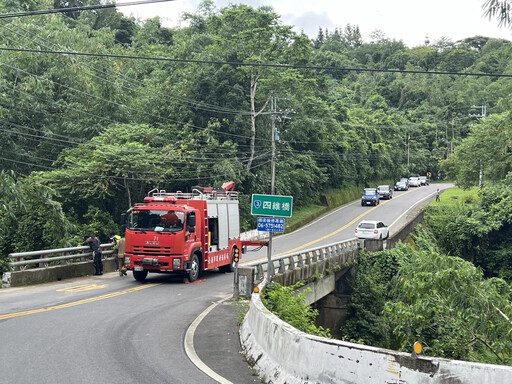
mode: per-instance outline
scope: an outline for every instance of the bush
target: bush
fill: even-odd
[[[277,283],[273,282],[266,289],[262,297],[262,301],[267,308],[282,320],[301,331],[322,337],[331,337],[330,330],[315,326],[315,320],[318,315],[318,311],[305,304],[305,297],[308,292],[299,292],[296,290],[305,284],[303,283],[298,283],[293,286],[288,287],[284,287]]]

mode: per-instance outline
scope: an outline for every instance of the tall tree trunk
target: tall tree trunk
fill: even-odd
[[[247,171],[250,171],[254,159],[255,153],[255,149],[256,127],[256,119],[258,115],[262,113],[265,109],[268,103],[269,99],[265,102],[262,108],[258,111],[256,111],[255,104],[255,97],[259,79],[260,75],[251,75],[250,97],[251,111],[251,130],[250,153],[250,157],[247,164]]]
[[[124,185],[127,192],[128,198],[128,206],[129,208],[132,207],[131,195],[130,190],[128,186],[126,178],[124,178]]]
[[[251,75],[250,93],[251,115],[251,128],[250,151],[250,157],[247,163],[247,171],[250,171],[254,159],[255,151],[255,147],[256,125],[256,120],[257,114],[255,108],[255,97],[259,76]]]

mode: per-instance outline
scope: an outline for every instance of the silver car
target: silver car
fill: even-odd
[[[409,180],[409,186],[412,187],[419,187],[421,186],[421,182],[419,178],[420,177],[410,177]]]

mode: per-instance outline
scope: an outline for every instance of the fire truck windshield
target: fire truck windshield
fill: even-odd
[[[169,210],[133,210],[131,213],[128,227],[129,229],[140,230],[176,232],[183,230],[185,213],[181,211]]]

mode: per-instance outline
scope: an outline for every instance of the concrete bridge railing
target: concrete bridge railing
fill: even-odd
[[[512,367],[417,356],[405,353],[309,335],[298,330],[283,321],[265,308],[258,293],[252,293],[250,308],[240,328],[240,337],[247,359],[252,362],[266,383],[279,384],[304,384],[308,383],[321,384],[333,384],[337,383],[352,384],[398,383],[403,384],[474,384],[478,383],[507,384],[512,383]],[[264,290],[265,283],[260,283],[260,292]]]
[[[355,259],[359,252],[359,241],[354,238],[323,246],[308,249],[273,258],[269,264],[267,260],[249,263],[239,268],[235,277],[235,297],[241,296],[250,298],[254,287],[265,279],[269,271],[272,280],[284,286],[289,286],[301,281],[308,281],[317,276],[331,275]]]

